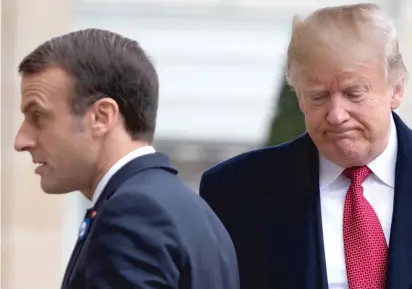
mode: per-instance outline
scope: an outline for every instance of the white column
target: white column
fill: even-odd
[[[1,28],[3,44],[1,58],[2,62],[1,105],[2,125],[1,129],[2,177],[2,260],[2,288],[9,289],[54,289],[59,288],[63,272],[61,247],[63,235],[61,230],[66,197],[62,196],[48,196],[41,191],[38,178],[34,174],[29,154],[18,154],[13,151],[13,142],[16,131],[22,119],[19,108],[20,102],[20,78],[17,73],[17,65],[23,57],[38,45],[49,38],[69,31],[71,19],[70,0],[2,0],[2,10]]]

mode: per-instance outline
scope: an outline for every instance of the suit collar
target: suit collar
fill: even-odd
[[[101,196],[94,206],[94,209],[97,210],[101,204],[113,194],[113,193],[121,184],[134,175],[144,170],[151,169],[162,169],[170,172],[175,174],[179,173],[172,165],[169,158],[163,153],[156,152],[152,154],[147,154],[136,158],[131,161],[118,170],[109,181],[103,191]]]
[[[136,149],[132,151],[125,155],[112,165],[109,169],[103,176],[98,183],[94,192],[92,200],[92,205],[93,207],[96,203],[107,184],[114,174],[125,165],[132,160],[138,157],[148,154],[155,153],[154,147],[150,146],[145,146]]]
[[[398,135],[396,125],[392,115],[391,121],[389,141],[387,146],[383,153],[373,160],[368,164],[369,168],[371,169],[375,176],[377,176],[382,182],[391,187],[394,188],[395,184],[395,174],[396,166],[398,151]]]

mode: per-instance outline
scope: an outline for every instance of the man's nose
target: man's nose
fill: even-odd
[[[26,151],[34,147],[35,145],[35,141],[28,133],[24,131],[23,127],[21,127],[17,133],[16,138],[15,136],[14,149],[17,151],[21,152]]]
[[[329,110],[328,108],[327,120],[330,124],[335,125],[339,125],[349,120],[350,116],[346,108],[345,101],[339,97],[332,97],[330,103]]]

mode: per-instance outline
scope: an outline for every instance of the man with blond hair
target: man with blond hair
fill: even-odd
[[[288,52],[287,79],[296,92],[300,107],[305,117],[307,133],[288,143],[245,153],[219,164],[205,172],[202,178],[200,194],[212,207],[228,229],[237,250],[242,289],[344,289],[412,289],[412,132],[394,111],[400,105],[403,95],[406,70],[398,46],[397,32],[388,17],[375,4],[358,4],[320,9],[303,19],[295,18]]]

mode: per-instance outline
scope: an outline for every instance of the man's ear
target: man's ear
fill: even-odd
[[[91,129],[94,136],[101,136],[105,134],[113,128],[117,124],[119,115],[119,108],[115,100],[111,98],[107,97],[99,100],[94,103],[89,111],[92,117],[91,124]]]
[[[398,83],[394,86],[392,90],[391,105],[391,109],[393,110],[397,109],[400,105],[402,101],[404,92],[404,78],[402,77]]]

